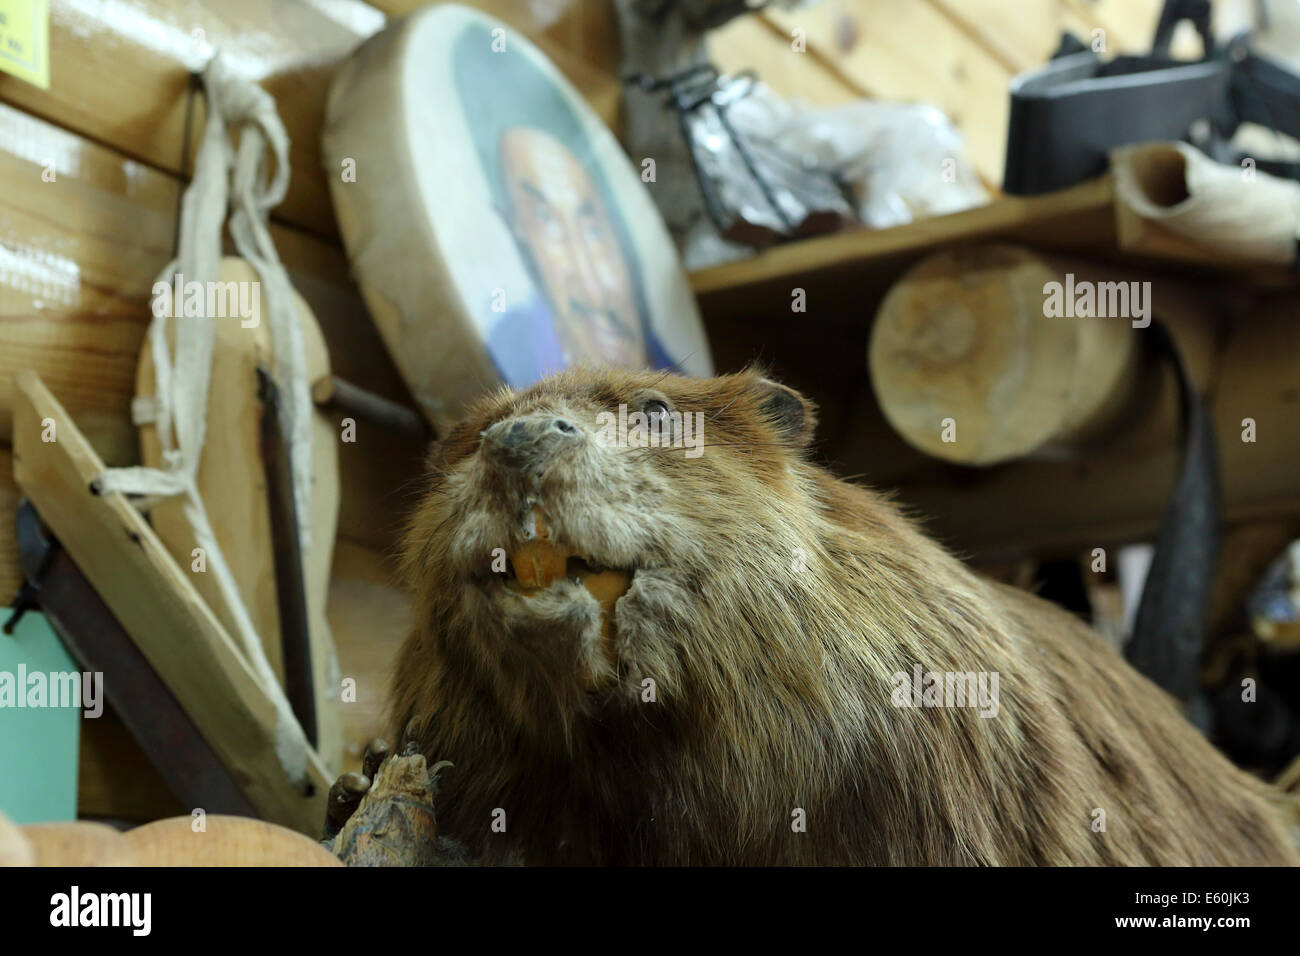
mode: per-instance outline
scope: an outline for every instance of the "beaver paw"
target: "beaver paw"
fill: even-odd
[[[443,760],[430,770],[418,748],[419,717],[407,724],[400,753],[392,754],[387,743],[378,737],[370,742],[364,755],[362,773],[344,773],[330,789],[323,844],[349,866],[414,866],[443,865],[460,862],[445,841],[438,841],[433,806],[440,770],[452,764]]]

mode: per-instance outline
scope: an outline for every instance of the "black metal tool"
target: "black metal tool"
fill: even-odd
[[[1210,29],[1208,0],[1166,0],[1149,55],[1121,55],[1104,63],[1096,53],[1067,42],[1047,66],[1021,74],[1011,81],[1007,152],[1003,188],[1008,193],[1026,195],[1058,190],[1106,171],[1111,148],[1152,140],[1189,140],[1217,160],[1236,164],[1239,160],[1226,144],[1242,122],[1250,122],[1300,137],[1300,75],[1252,50],[1246,34],[1217,47]],[[1176,61],[1169,56],[1174,27],[1182,20],[1191,20],[1203,39],[1205,58],[1196,62]],[[1300,179],[1300,164],[1257,160],[1257,169]]]
[[[315,747],[318,742],[316,701],[305,576],[293,482],[290,447],[283,421],[278,388],[270,372],[259,365],[258,373],[259,398],[263,405],[260,432],[260,449],[266,476],[268,500],[274,554],[273,558],[286,696],[309,742]]]

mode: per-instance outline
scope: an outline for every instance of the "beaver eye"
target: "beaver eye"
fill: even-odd
[[[642,408],[643,413],[649,417],[664,415],[669,414],[669,408],[666,402],[658,399],[652,399],[645,402]]]

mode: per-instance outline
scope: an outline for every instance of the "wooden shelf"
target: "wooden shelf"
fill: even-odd
[[[919,256],[941,245],[996,236],[1026,241],[1065,240],[1048,229],[1060,225],[1063,220],[1092,227],[1069,245],[1114,238],[1113,211],[1114,188],[1108,175],[1055,193],[1031,197],[1002,196],[987,205],[944,216],[921,219],[901,226],[877,230],[862,228],[778,245],[747,259],[693,271],[689,277],[697,296],[709,296],[760,283],[790,281],[845,266],[869,265],[907,254]]]
[[[1118,248],[1113,179],[1107,175],[1056,192],[1032,197],[1002,196],[986,205],[950,215],[923,219],[880,231],[863,228],[778,245],[745,259],[694,271],[688,276],[706,319],[778,309],[787,312],[792,288],[805,288],[809,299],[822,296],[823,304],[862,302],[865,294],[882,291],[912,262],[942,247],[969,242],[1001,240],[1025,243],[1039,249],[1103,259],[1123,258],[1125,265],[1181,270],[1208,268],[1231,272],[1236,280],[1266,287],[1294,285],[1298,276],[1294,270],[1224,260],[1166,232],[1143,252]]]

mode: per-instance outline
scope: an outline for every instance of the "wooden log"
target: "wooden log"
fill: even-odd
[[[936,457],[965,464],[992,465],[1046,449],[1076,446],[1114,428],[1138,390],[1139,340],[1127,314],[1111,317],[1044,314],[1049,284],[1058,282],[1072,312],[1074,303],[1063,279],[1083,267],[1060,267],[1021,247],[993,244],[937,253],[911,268],[892,287],[877,312],[871,335],[870,368],[875,393],[886,418],[910,444]]]
[[[121,837],[135,855],[135,865],[168,867],[340,867],[342,862],[315,840],[287,828],[263,821],[208,813],[200,823],[192,816],[167,818],[126,831]]]
[[[271,688],[264,687],[208,606],[140,513],[119,494],[96,494],[91,485],[104,467],[70,417],[33,372],[18,376],[14,455],[17,481],[58,539],[171,690],[223,763],[236,772],[247,797],[266,818],[314,835],[319,828],[331,776],[317,754],[282,719]]]
[[[911,476],[897,488],[899,497],[914,513],[926,516],[928,529],[942,540],[972,556],[987,559],[1031,553],[1067,553],[1125,542],[1152,540],[1174,481],[1179,455],[1171,408],[1167,425],[1149,430],[1163,440],[1105,444],[1081,460],[1024,460],[971,475],[956,483],[950,469],[939,466]],[[1300,326],[1293,319],[1300,301],[1295,293],[1267,296],[1227,323],[1208,385],[1220,456],[1225,522],[1228,527],[1247,522],[1300,517],[1300,472],[1295,465],[1300,436],[1294,357],[1300,353]],[[1255,442],[1242,440],[1250,435],[1244,420],[1253,422]],[[1151,407],[1143,413],[1154,419],[1167,414]]]

